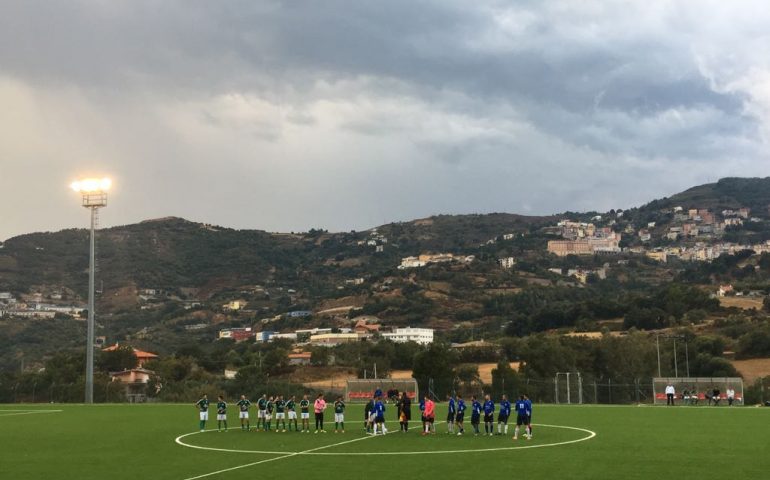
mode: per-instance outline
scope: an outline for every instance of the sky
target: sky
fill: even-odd
[[[424,1],[106,0],[56,2],[23,0],[0,3],[0,240],[24,233],[86,226],[89,217],[68,185],[79,177],[108,175],[114,179],[109,206],[100,213],[103,227],[172,215],[230,227],[289,232],[321,227],[332,231],[362,230],[386,223],[442,214],[503,212],[534,214],[626,208],[727,176],[770,176],[770,10],[763,1],[573,1]]]

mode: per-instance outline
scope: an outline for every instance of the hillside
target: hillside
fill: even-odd
[[[751,208],[752,214],[763,217],[767,217],[770,204],[770,177],[762,178],[749,178],[727,177],[719,180],[715,183],[696,186],[666,198],[655,200],[641,207],[640,210],[655,210],[680,206],[685,209],[694,208],[705,208],[717,211],[742,207]]]
[[[759,306],[770,287],[770,256],[730,252],[713,262],[660,257],[663,247],[673,252],[706,251],[725,239],[759,243],[770,237],[769,222],[746,219],[746,226],[738,225],[675,239],[668,238],[672,226],[696,220],[676,220],[672,207],[711,209],[750,207],[753,215],[765,216],[770,199],[770,179],[726,179],[691,189],[623,213],[567,213],[546,218],[503,213],[479,215],[444,215],[384,225],[362,232],[331,233],[318,230],[286,234],[233,229],[168,217],[98,231],[97,332],[111,341],[133,339],[160,353],[171,352],[187,343],[212,342],[220,328],[239,327],[289,332],[299,328],[349,328],[353,317],[363,314],[379,319],[384,327],[421,326],[435,328],[440,339],[461,342],[486,337],[523,336],[546,331],[589,331],[663,328],[702,321],[731,311],[728,301],[720,305],[708,297],[722,283],[730,283],[753,296],[753,305]],[[0,250],[0,292],[25,304],[83,305],[86,299],[88,232],[82,228],[50,233],[36,233],[10,238]],[[0,327],[10,335],[0,342],[0,361],[24,355],[39,359],[53,350],[80,343],[82,322],[59,312],[53,320],[0,319]],[[547,251],[548,240],[562,238],[557,222],[563,219],[597,222],[590,227],[620,233],[629,249],[605,254],[556,256]],[[440,260],[414,268],[402,265],[403,258],[436,255]],[[309,317],[291,317],[291,311],[310,311]],[[643,241],[638,233],[644,228],[654,239]]]

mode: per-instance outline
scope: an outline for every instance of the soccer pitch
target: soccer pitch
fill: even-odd
[[[347,479],[385,476],[435,477],[445,479],[506,476],[533,479],[569,478],[574,479],[618,478],[623,479],[729,477],[747,479],[770,478],[770,408],[611,406],[562,406],[534,405],[534,439],[513,441],[511,424],[508,436],[474,437],[468,421],[464,437],[446,434],[446,424],[437,423],[437,436],[419,436],[419,422],[411,422],[412,430],[406,434],[399,433],[392,406],[387,413],[389,435],[375,437],[363,434],[362,405],[350,405],[346,413],[346,433],[333,434],[333,423],[326,423],[327,434],[241,432],[236,410],[231,404],[228,433],[216,432],[216,421],[209,421],[206,432],[198,433],[197,409],[190,405],[0,405],[0,478],[17,479],[77,478],[82,479],[249,479],[258,478]],[[444,405],[438,405],[437,420],[445,418]]]

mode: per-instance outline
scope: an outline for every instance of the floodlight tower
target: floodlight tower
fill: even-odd
[[[82,195],[82,206],[90,210],[90,246],[89,269],[88,312],[87,328],[85,398],[87,404],[93,403],[94,355],[95,305],[95,234],[97,218],[99,208],[107,206],[107,192],[110,188],[112,183],[108,177],[100,179],[85,179],[73,182],[71,188]]]

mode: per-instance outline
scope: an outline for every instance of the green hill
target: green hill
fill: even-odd
[[[767,216],[770,203],[770,177],[762,178],[747,178],[730,177],[721,179],[715,183],[700,185],[663,199],[655,200],[639,209],[646,210],[669,208],[680,206],[686,209],[691,208],[707,208],[716,211],[741,207],[750,207],[753,215],[763,217]]]

